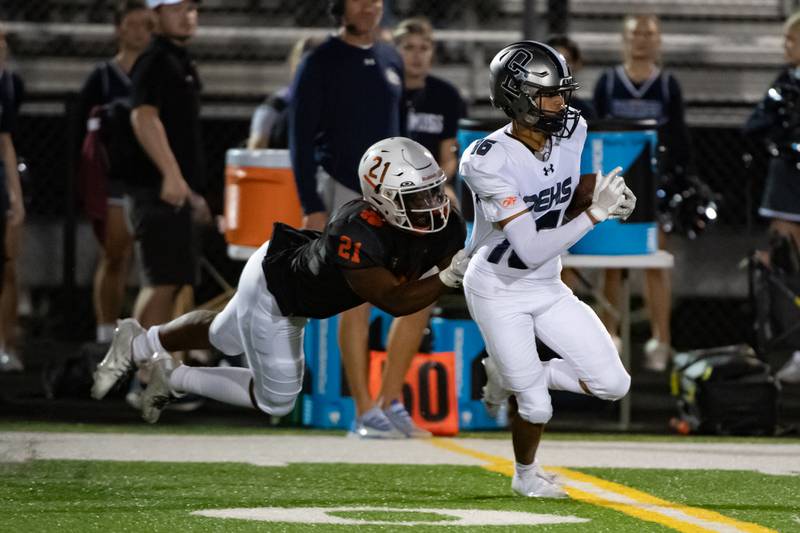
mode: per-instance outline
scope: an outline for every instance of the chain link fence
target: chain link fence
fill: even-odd
[[[763,148],[741,137],[739,128],[782,64],[781,23],[795,3],[776,0],[688,0],[633,2],[618,0],[549,1],[499,0],[466,0],[459,2],[412,0],[385,0],[387,28],[407,16],[426,15],[437,29],[437,57],[434,73],[453,81],[464,93],[472,116],[491,116],[485,70],[496,50],[526,33],[541,38],[554,31],[568,32],[583,49],[585,67],[577,74],[586,98],[601,72],[620,61],[621,19],[629,10],[645,8],[662,15],[664,64],[683,85],[698,175],[719,195],[719,218],[713,232],[680,246],[689,250],[704,246],[719,234],[751,237],[746,241],[736,241],[744,252],[765,230],[757,214],[767,163]],[[13,66],[26,81],[28,95],[14,140],[29,169],[25,185],[31,223],[59,224],[67,214],[66,202],[73,202],[67,177],[71,156],[66,104],[78,89],[94,63],[114,54],[112,19],[115,2],[99,0],[4,0],[0,6],[0,17],[7,29]],[[203,0],[201,7],[201,30],[191,46],[205,84],[203,124],[209,173],[220,178],[211,202],[220,205],[225,150],[240,145],[247,136],[250,113],[264,97],[289,82],[284,58],[294,41],[306,35],[325,35],[332,27],[325,0]],[[732,289],[706,293],[701,283],[677,287],[673,331],[675,347],[688,348],[748,340],[749,320],[744,273],[736,270],[734,259],[717,259],[695,265],[677,265],[731,280]],[[238,266],[224,259],[224,242],[211,238],[206,254],[233,284]],[[200,300],[212,296],[216,285],[210,282],[199,290]],[[92,316],[86,312],[81,326],[75,331],[91,332]],[[77,286],[86,287],[86,276],[77,275]],[[51,246],[62,246],[57,232]],[[63,280],[53,278],[50,285],[57,288]]]

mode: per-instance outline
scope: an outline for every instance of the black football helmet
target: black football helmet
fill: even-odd
[[[558,138],[569,138],[577,126],[581,112],[568,106],[573,93],[580,86],[573,80],[569,67],[562,55],[548,45],[534,41],[520,41],[507,46],[495,55],[490,65],[490,97],[494,106],[503,110],[508,117],[519,122],[528,127]],[[541,96],[552,96],[559,93],[564,99],[565,107],[557,112],[543,111],[541,105]]]

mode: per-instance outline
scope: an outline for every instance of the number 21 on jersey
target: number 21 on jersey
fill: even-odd
[[[353,242],[351,238],[343,234],[340,238],[340,242],[338,250],[338,255],[342,258],[357,264],[360,263],[360,254],[361,242]]]

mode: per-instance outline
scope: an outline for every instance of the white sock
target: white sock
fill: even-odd
[[[234,367],[191,367],[182,364],[170,374],[170,386],[177,391],[183,393],[190,393],[205,397],[236,406],[254,408],[250,396],[250,383],[252,379],[252,373],[249,369]]]
[[[112,341],[114,333],[116,326],[114,323],[102,323],[96,325],[96,342],[101,343],[108,343]]]
[[[159,336],[159,332],[160,326],[156,325],[149,328],[146,333],[136,336],[133,341],[133,360],[137,365],[148,361],[155,353],[160,352],[168,353],[162,345]]]
[[[580,386],[579,378],[572,367],[566,360],[557,358],[543,363],[546,373],[548,389],[567,391],[582,394],[587,394],[585,390]]]
[[[535,468],[535,462],[528,465],[522,464],[517,462],[515,465],[515,469],[518,476],[521,477],[532,474]]]
[[[157,325],[150,327],[147,331],[146,335],[150,346],[153,352],[167,352],[161,343],[159,336],[159,331],[161,326]]]
[[[152,357],[155,352],[150,345],[148,338],[146,334],[140,334],[135,337],[134,338],[132,343],[133,359],[136,364],[139,365],[148,361]]]

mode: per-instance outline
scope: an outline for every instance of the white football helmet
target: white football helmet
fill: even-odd
[[[428,150],[418,143],[410,139],[402,137],[392,137],[380,141],[368,148],[361,160],[359,167],[359,177],[363,197],[377,209],[390,224],[405,230],[421,233],[431,233],[439,231],[446,226],[450,211],[449,199],[444,191],[446,176]]]

